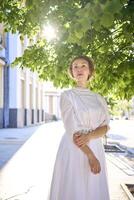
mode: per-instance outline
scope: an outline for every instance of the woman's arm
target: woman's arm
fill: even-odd
[[[107,125],[105,125],[97,128],[93,131],[86,134],[83,134],[79,132],[74,134],[73,139],[74,143],[80,148],[82,152],[86,154],[88,158],[90,167],[92,172],[95,174],[99,173],[101,170],[101,168],[100,163],[96,157],[93,152],[87,144],[91,139],[94,139],[104,136],[108,130],[109,129]]]
[[[100,173],[101,169],[100,162],[99,161],[94,154],[90,148],[86,145],[82,147],[79,148],[87,155],[90,167],[90,168],[93,174],[94,173],[95,174]]]
[[[61,118],[63,122],[65,130],[66,130],[66,134],[68,134],[72,142],[73,142],[73,137],[74,133],[75,133],[82,129],[82,127],[81,127],[73,107],[69,98],[69,95],[67,91],[61,94],[60,101]]]
[[[109,130],[109,126],[105,125],[103,126],[101,126],[97,128],[91,132],[87,133],[88,134],[83,134],[77,133],[74,135],[78,136],[80,137],[74,137],[74,142],[78,147],[85,146],[90,140],[100,138],[98,137],[103,137],[107,132]]]
[[[94,139],[98,139],[96,138],[102,137],[106,134],[109,129],[110,129],[108,125],[103,125],[105,126],[101,126],[97,128],[91,132],[88,133],[89,140]]]
[[[96,174],[100,172],[101,170],[100,162],[98,160],[91,149],[86,145],[84,146],[79,147],[83,153],[85,153],[88,158],[90,167],[92,172],[92,173]],[[75,141],[76,138],[80,136],[77,135],[75,133],[73,137],[74,141]]]

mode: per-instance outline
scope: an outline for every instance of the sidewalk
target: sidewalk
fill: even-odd
[[[51,123],[45,124],[38,127],[32,127],[21,129],[22,133],[26,130],[31,132],[31,137],[22,145],[20,145],[19,150],[14,155],[1,170],[0,175],[0,200],[5,200],[9,199],[14,200],[47,200],[48,193],[51,180],[52,172],[55,158],[57,150],[63,131],[63,127],[61,126],[61,122],[53,122]],[[19,139],[19,134],[16,133]],[[23,138],[23,143],[26,138]],[[10,145],[7,147],[11,149]],[[28,133],[28,137],[30,136]]]
[[[19,148],[25,143],[40,126],[32,126],[34,127],[20,128],[15,129],[17,128],[0,129],[0,169],[4,166],[6,162],[10,159]]]
[[[133,154],[134,154],[134,120],[111,120],[110,124],[111,128],[108,134],[108,140],[109,142],[113,142],[120,145],[122,147],[127,149],[127,151]]]
[[[3,156],[2,159],[5,161],[0,165],[2,166],[4,162],[4,167],[1,169],[0,176],[0,200],[9,200],[7,199],[16,200],[47,200],[49,188],[51,180],[53,167],[58,146],[64,130],[61,122],[53,122],[39,126],[20,129],[0,129],[0,161],[1,159],[1,155]],[[108,154],[106,154],[108,173],[109,180],[110,194],[111,200],[129,200],[126,194],[123,190],[120,185],[122,183],[134,183],[134,176],[129,176],[120,169],[113,157]],[[13,157],[11,159],[11,153],[9,152],[15,153]],[[9,161],[5,164],[7,160]],[[15,154],[16,149],[17,151]]]

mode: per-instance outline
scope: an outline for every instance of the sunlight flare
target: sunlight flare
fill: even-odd
[[[44,26],[43,34],[45,37],[47,41],[52,41],[50,40],[56,39],[57,35],[56,36],[56,31],[53,26],[49,25],[45,25],[47,26]]]

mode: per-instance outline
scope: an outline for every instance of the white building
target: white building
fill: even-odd
[[[59,105],[60,101],[60,95],[62,90],[61,89],[57,89],[53,86],[52,82],[46,82],[45,87],[44,85],[45,91],[45,101],[44,99],[45,105],[46,121],[50,119],[55,119],[55,116],[58,120],[59,119],[61,118]]]
[[[3,125],[3,99],[4,101],[3,96],[3,67],[5,64],[5,63],[0,57],[0,129]]]
[[[45,94],[45,87],[46,83],[42,82],[38,77],[37,73],[32,73],[29,69],[25,68],[26,69],[21,69],[18,67],[11,67],[10,65],[15,59],[17,57],[22,55],[29,42],[26,37],[23,42],[20,40],[19,35],[13,35],[9,33],[5,35],[3,31],[3,28],[1,24],[0,28],[1,42],[2,47],[0,50],[0,128],[13,127],[21,127],[44,122],[45,120],[45,113],[52,115],[56,115],[56,117],[59,117],[59,111],[57,105],[59,97],[59,91],[57,94],[57,90],[49,92],[49,86],[47,86],[47,90]]]

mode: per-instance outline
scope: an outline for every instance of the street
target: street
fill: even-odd
[[[52,170],[56,154],[57,148],[59,144],[59,141],[63,132],[63,128],[62,128],[60,123],[52,123],[50,124],[46,124],[39,127],[28,141],[21,147],[7,164],[1,171],[0,176],[0,196],[2,200],[8,199],[9,198],[13,199],[37,200],[37,199],[42,200],[47,199],[48,192],[51,178],[52,174]],[[58,130],[58,135],[57,133]]]
[[[16,200],[47,200],[51,181],[53,168],[57,150],[61,138],[64,130],[61,120],[57,122],[53,122],[42,125],[35,128],[31,127],[22,129],[22,133],[26,129],[28,133],[31,129],[31,134],[25,135],[26,141],[22,146],[21,142],[19,145],[19,149],[9,161],[2,168],[0,174],[0,200],[9,200],[7,199]],[[134,125],[133,121],[111,121],[111,129],[109,132],[108,137],[111,137],[109,141],[119,141],[123,144],[129,145],[134,144]],[[121,181],[126,180],[124,179],[132,181],[134,176],[127,176],[123,171],[116,167],[111,162],[110,158],[108,156],[108,166],[109,178],[111,195],[114,195],[113,192],[114,191],[120,195],[119,191],[117,191],[118,187],[113,188],[111,180],[114,182],[116,177],[111,176],[110,172],[114,167],[115,173],[120,177],[121,175]],[[9,141],[9,146],[5,138],[6,145],[5,152],[4,152],[1,146],[0,148],[0,155],[1,151],[6,157],[6,147],[9,152],[11,145]],[[18,139],[18,142],[22,141],[17,138],[21,136],[16,134],[16,140]],[[111,200],[119,200],[117,196],[117,198],[111,198]],[[15,138],[12,134],[9,136]],[[120,186],[119,180],[118,182],[118,186]],[[134,149],[131,147],[132,151]]]
[[[111,128],[109,132],[108,133],[108,138],[111,140],[116,141],[116,142],[121,144],[125,146],[126,144],[128,148],[130,147],[132,152],[134,153],[134,125],[134,121],[132,120],[111,120],[110,122],[110,126]]]

